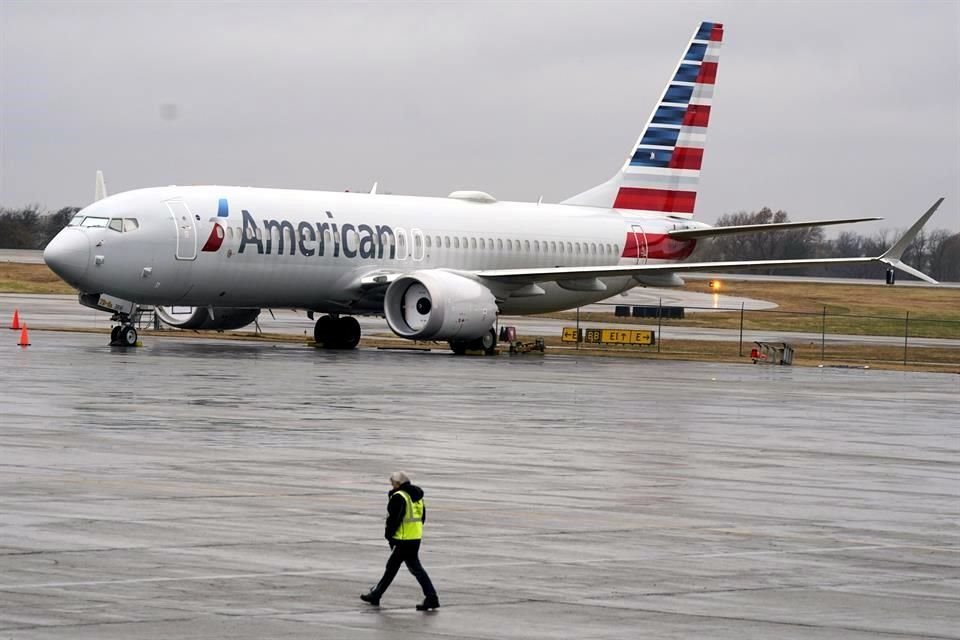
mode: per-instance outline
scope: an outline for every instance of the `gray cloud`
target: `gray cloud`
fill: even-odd
[[[793,218],[879,214],[888,220],[859,230],[904,227],[941,194],[949,199],[931,226],[960,231],[960,8],[953,2],[857,3],[462,3],[365,4],[351,3],[23,2],[7,0],[0,5],[0,203],[11,207],[36,201],[52,208],[91,200],[94,170],[104,169],[111,192],[159,184],[213,183],[324,189],[364,188],[377,179],[384,191],[438,196],[459,188],[483,188],[501,199],[557,201],[611,176],[629,150],[693,29],[702,18],[724,21],[726,34],[696,216],[709,222],[725,212],[769,206],[788,210]]]

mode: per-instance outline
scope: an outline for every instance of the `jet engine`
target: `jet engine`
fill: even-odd
[[[495,322],[498,310],[494,296],[488,288],[473,280],[450,272],[437,270],[423,270],[402,276],[393,282],[385,292],[384,309],[387,322],[393,332],[402,338],[429,340],[475,340],[489,333]]]
[[[157,315],[163,322],[176,328],[192,330],[213,330],[222,331],[242,328],[255,320],[261,311],[257,308],[243,308],[215,307],[211,310],[205,307],[156,306],[155,311]]]

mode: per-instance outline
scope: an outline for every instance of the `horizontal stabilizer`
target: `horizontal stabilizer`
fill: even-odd
[[[868,217],[864,218],[842,219],[833,219],[814,221],[806,221],[744,225],[710,227],[706,228],[686,229],[669,231],[668,234],[671,238],[689,240],[728,235],[774,231],[824,226],[882,220],[880,217]]]

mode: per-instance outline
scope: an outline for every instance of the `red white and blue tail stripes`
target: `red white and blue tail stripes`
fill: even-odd
[[[694,208],[717,70],[719,51],[723,35],[723,24],[703,21],[689,44],[621,173],[613,207],[617,208],[692,215]]]
[[[689,217],[693,214],[716,78],[720,47],[723,36],[723,24],[703,21],[699,26],[686,48],[658,102],[621,170],[608,181],[565,200],[563,204],[642,211]]]

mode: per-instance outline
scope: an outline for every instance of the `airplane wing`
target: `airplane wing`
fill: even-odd
[[[722,226],[705,228],[674,230],[668,231],[668,235],[675,239],[696,239],[737,234],[803,228],[882,220],[880,217],[866,217],[864,218],[842,219],[831,219],[815,221],[803,221],[746,225]]]
[[[939,284],[935,280],[901,261],[902,254],[943,201],[941,196],[892,247],[879,256],[842,258],[711,262],[600,266],[537,268],[487,270],[471,272],[474,277],[519,285],[543,282],[574,280],[582,281],[604,277],[678,273],[705,271],[747,270],[761,268],[785,268],[821,265],[856,264],[880,262],[910,274],[932,284]]]

